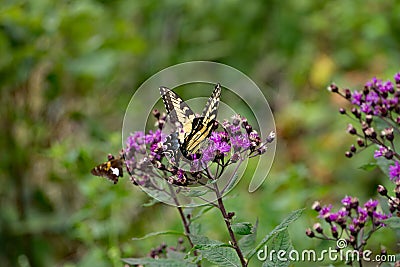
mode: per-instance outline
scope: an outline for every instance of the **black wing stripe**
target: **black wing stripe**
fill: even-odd
[[[217,115],[220,98],[221,92],[221,87],[219,83],[215,86],[213,93],[208,100],[206,105],[202,113],[202,117],[208,118],[210,120],[215,120]]]

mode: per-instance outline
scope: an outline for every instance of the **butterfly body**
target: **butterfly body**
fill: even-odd
[[[165,106],[170,118],[171,123],[178,125],[177,135],[171,135],[167,139],[165,143],[167,147],[167,154],[177,155],[176,146],[176,141],[179,142],[180,151],[184,157],[191,159],[194,154],[196,158],[200,157],[199,150],[202,144],[211,134],[215,124],[217,115],[221,91],[221,86],[217,84],[204,109],[201,116],[197,117],[187,104],[173,91],[165,87],[160,87],[160,92]]]

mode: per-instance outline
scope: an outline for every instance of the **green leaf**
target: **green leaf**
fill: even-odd
[[[158,259],[150,258],[126,258],[121,260],[130,265],[141,265],[153,267],[164,267],[162,266],[171,267],[186,267],[184,266],[196,267],[196,264],[181,260],[175,259],[162,258]]]
[[[258,219],[255,224],[252,228],[252,233],[241,238],[238,242],[238,244],[240,248],[245,255],[255,246],[256,242],[257,233],[258,223]]]
[[[216,240],[212,240],[205,236],[194,235],[190,235],[192,241],[196,249],[202,253],[202,256],[212,263],[218,266],[241,266],[240,261],[237,255],[235,250],[229,245]]]
[[[211,205],[207,205],[209,206],[206,206],[200,209],[195,216],[192,217],[191,220],[192,221],[199,219],[202,215],[211,210],[215,207]]]
[[[151,237],[162,235],[183,235],[184,237],[184,233],[178,231],[168,230],[167,231],[163,231],[150,233],[142,237],[132,238],[132,240],[143,240],[148,238]]]
[[[208,194],[208,190],[197,190],[191,189],[190,191],[182,193],[186,196],[189,197],[197,197],[205,195],[207,192]]]
[[[158,203],[160,203],[160,201],[155,198],[151,198],[149,202],[142,204],[143,207],[149,207],[154,205]]]
[[[222,195],[223,194],[230,191],[233,187],[237,184],[238,180],[240,177],[236,172],[231,179],[230,178],[229,182],[222,191]]]
[[[227,266],[240,267],[241,265],[240,260],[236,253],[236,252],[233,248],[223,247],[216,247],[216,248],[204,250],[201,251],[204,258],[205,258],[212,263],[217,265],[218,266]]]
[[[194,245],[198,245],[199,247],[199,248],[208,246],[213,245],[219,245],[223,244],[223,243],[217,240],[212,240],[205,236],[199,235],[195,235],[191,234],[190,237]]]
[[[392,165],[392,161],[385,159],[387,158],[381,157],[377,157],[376,160],[377,164],[383,173],[388,177],[390,177],[389,174],[389,166]]]
[[[241,222],[243,223],[239,223],[233,224],[231,225],[233,232],[239,235],[248,235],[252,233],[252,224],[248,222]]]
[[[360,166],[359,169],[361,169],[367,171],[371,171],[375,169],[378,165],[378,164],[374,162],[370,162]]]
[[[189,229],[191,234],[196,236],[199,235],[200,235],[201,231],[201,224],[193,222],[191,222],[190,226],[189,224]]]
[[[272,240],[266,248],[264,252],[267,253],[266,258],[262,266],[265,267],[285,267],[289,266],[290,262],[288,259],[290,251],[294,249],[293,248],[287,228],[277,234]],[[272,260],[269,256],[269,253],[273,250],[277,253],[272,253]]]
[[[304,209],[305,208],[294,211],[288,216],[277,226],[268,234],[264,237],[260,243],[252,250],[248,253],[246,258],[250,259],[252,257],[256,254],[258,250],[259,250],[273,237],[280,232],[286,229],[290,223],[291,223],[297,220],[301,215],[304,210]]]
[[[384,223],[391,228],[396,229],[400,229],[400,217],[392,217],[390,218],[389,218],[383,221],[383,223]]]

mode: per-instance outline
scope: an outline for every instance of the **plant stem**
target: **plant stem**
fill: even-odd
[[[169,185],[171,193],[171,195],[173,198],[178,210],[184,229],[185,235],[192,249],[193,247],[194,249],[194,245],[190,237],[190,229],[189,227],[190,223],[185,216],[183,209],[180,205],[178,199],[177,199],[174,191],[172,185]],[[198,256],[197,250],[193,250],[193,254],[194,256]],[[199,267],[202,265],[198,262],[196,265]]]
[[[223,217],[230,236],[231,242],[232,247],[234,248],[238,256],[243,267],[247,267],[247,262],[243,255],[243,254],[239,247],[231,226],[231,218],[229,218],[228,213],[227,213],[217,184],[215,182],[214,187],[217,196],[218,206],[218,207],[221,212]]]

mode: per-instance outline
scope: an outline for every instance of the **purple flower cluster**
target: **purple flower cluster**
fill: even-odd
[[[400,182],[400,164],[398,160],[395,160],[395,164],[390,166],[389,167],[389,175],[391,180],[397,183],[398,182]]]
[[[327,231],[326,233],[320,223],[315,223],[312,231],[309,227],[306,231],[306,235],[310,237],[315,237],[330,240],[337,240],[340,238],[346,238],[349,244],[351,244],[355,249],[359,249],[363,247],[370,234],[385,225],[383,221],[391,216],[377,211],[378,201],[370,199],[365,204],[361,206],[357,198],[349,196],[346,196],[341,202],[343,206],[336,212],[332,212],[332,204],[323,206],[317,201],[313,204],[312,208],[319,213],[318,217],[325,220],[325,222],[329,224],[331,237]]]
[[[349,89],[340,90],[336,85],[332,84],[329,88],[329,90],[340,95],[353,104],[351,111],[352,117],[358,121],[358,128],[362,130],[357,130],[353,124],[348,124],[347,131],[349,134],[357,136],[357,146],[353,144],[345,154],[348,157],[352,157],[356,153],[358,148],[363,149],[372,145],[377,145],[378,147],[375,151],[374,158],[382,157],[394,161],[394,165],[390,166],[390,179],[395,182],[400,179],[400,168],[399,164],[400,156],[396,151],[394,142],[395,134],[400,133],[399,129],[400,123],[400,104],[399,100],[400,94],[400,72],[394,76],[394,82],[390,81],[385,82],[379,79],[375,78],[365,84],[364,88],[361,90],[350,91]],[[351,116],[344,108],[340,108],[339,113]]]
[[[124,158],[129,173],[134,184],[144,185],[149,186],[149,177],[154,175],[166,179],[169,183],[179,185],[187,185],[203,179],[205,174],[199,170],[199,166],[203,168],[209,164],[214,162],[220,165],[226,166],[236,162],[239,158],[256,156],[266,152],[267,144],[274,140],[274,134],[270,134],[266,140],[262,142],[258,134],[247,121],[247,119],[239,116],[234,116],[232,122],[224,121],[224,131],[214,131],[209,138],[200,149],[200,158],[194,158],[190,163],[190,170],[186,170],[173,159],[168,161],[164,152],[165,147],[163,143],[166,139],[161,132],[165,124],[166,114],[160,114],[157,110],[152,113],[156,117],[158,129],[155,131],[150,131],[146,134],[141,131],[136,132],[132,134],[127,138]],[[232,156],[230,158],[230,153],[233,148]],[[183,159],[185,164],[187,160]]]

